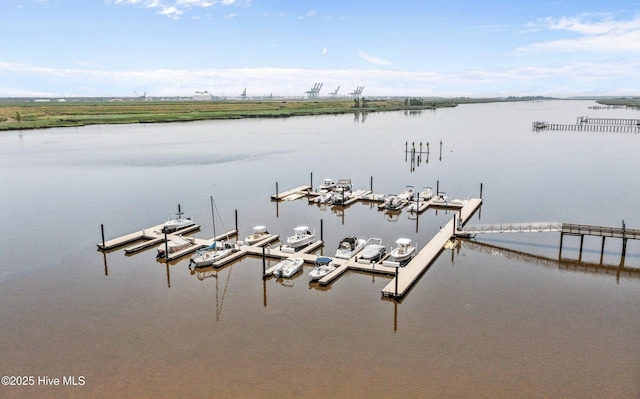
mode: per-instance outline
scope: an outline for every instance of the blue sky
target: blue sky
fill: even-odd
[[[216,96],[238,96],[246,86],[248,96],[301,96],[317,82],[323,82],[321,97],[341,86],[339,94],[347,94],[358,86],[365,86],[363,95],[435,96],[590,95],[640,95],[640,1],[465,1],[353,0],[349,1],[221,0],[3,0],[0,9],[0,97],[29,96],[55,97],[74,96],[131,96],[145,92],[151,97],[186,96],[205,90]]]

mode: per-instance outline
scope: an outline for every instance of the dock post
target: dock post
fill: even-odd
[[[280,199],[279,198],[278,186],[278,182],[276,182],[276,200]]]
[[[310,172],[310,185],[313,190],[313,172]]]
[[[603,255],[605,244],[605,236],[602,236],[601,252],[600,255],[600,263],[602,266],[603,262]]]
[[[178,213],[181,213],[181,206],[182,205],[178,204]]]
[[[101,228],[102,242],[102,246],[104,250],[105,248],[105,239],[104,230],[104,226],[105,225],[101,224]]]
[[[374,192],[373,191],[373,176],[371,176],[370,179],[370,191]]]
[[[238,211],[236,208],[235,213],[235,226],[236,234],[239,230],[238,229]]]
[[[581,262],[582,262],[582,252],[583,246],[584,236],[582,233],[580,236],[580,244],[579,253],[579,257],[578,261]]]
[[[559,252],[558,260],[561,261],[562,259],[562,253],[563,239],[564,233],[561,231],[560,237]]]
[[[442,156],[442,139],[440,142],[440,154],[439,159],[441,162]]]
[[[480,199],[482,199],[483,191],[483,184],[481,181],[480,186]]]
[[[398,266],[396,266],[395,269],[395,298],[399,297],[398,296]]]
[[[164,235],[165,245],[165,262],[168,263],[169,254],[168,247],[167,233],[165,231]]]
[[[440,191],[439,190],[439,180],[437,180],[436,195],[437,196],[438,196]]]
[[[266,247],[262,246],[262,263],[263,279],[264,279],[266,271],[266,267],[265,252],[265,248]]]
[[[626,254],[627,239],[626,236],[626,228],[624,220],[622,222],[622,241],[623,239],[622,247],[622,251],[620,265],[622,267],[624,266],[624,262]]]
[[[320,222],[320,240],[323,241],[323,219],[321,219]]]

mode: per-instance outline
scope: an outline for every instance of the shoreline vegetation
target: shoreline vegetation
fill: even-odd
[[[438,108],[455,107],[460,104],[519,101],[546,100],[551,98],[543,97],[471,98],[466,97],[448,99],[438,98],[352,99],[284,100],[252,100],[198,101],[189,99],[166,101],[144,101],[137,99],[118,101],[111,101],[103,99],[83,99],[64,101],[39,101],[32,99],[0,99],[0,131],[4,131],[107,124],[161,123],[227,119],[254,118],[271,118],[318,115],[378,112],[403,110],[407,111],[434,110]],[[619,100],[597,101],[603,105]],[[640,100],[626,100],[637,105]]]

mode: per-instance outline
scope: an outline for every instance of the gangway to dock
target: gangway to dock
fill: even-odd
[[[439,231],[426,245],[406,266],[397,269],[397,274],[388,285],[382,289],[382,294],[386,297],[399,298],[405,295],[443,250],[445,245],[455,234],[456,228],[456,223],[463,226],[473,215],[482,203],[482,199],[476,198],[472,198],[460,210],[459,217],[454,216],[447,224],[442,227]]]
[[[561,232],[563,223],[557,222],[533,222],[531,223],[515,223],[493,224],[480,224],[468,226],[465,227],[456,231],[456,235],[467,236],[472,236],[477,234],[498,233],[520,233],[543,232]]]

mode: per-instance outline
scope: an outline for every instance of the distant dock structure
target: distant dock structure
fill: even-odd
[[[545,121],[536,121],[532,123],[532,131],[541,131],[545,130],[556,131],[577,131],[600,132],[629,133],[640,133],[640,119],[606,118],[590,118],[587,116],[581,116],[576,119],[576,124],[563,124],[549,123]]]
[[[359,86],[352,92],[348,94],[353,98],[359,98],[362,93],[364,89],[364,86]]]
[[[319,95],[319,93],[323,85],[323,83],[315,83],[313,87],[309,90],[304,93],[307,94],[307,99],[318,99]]]

